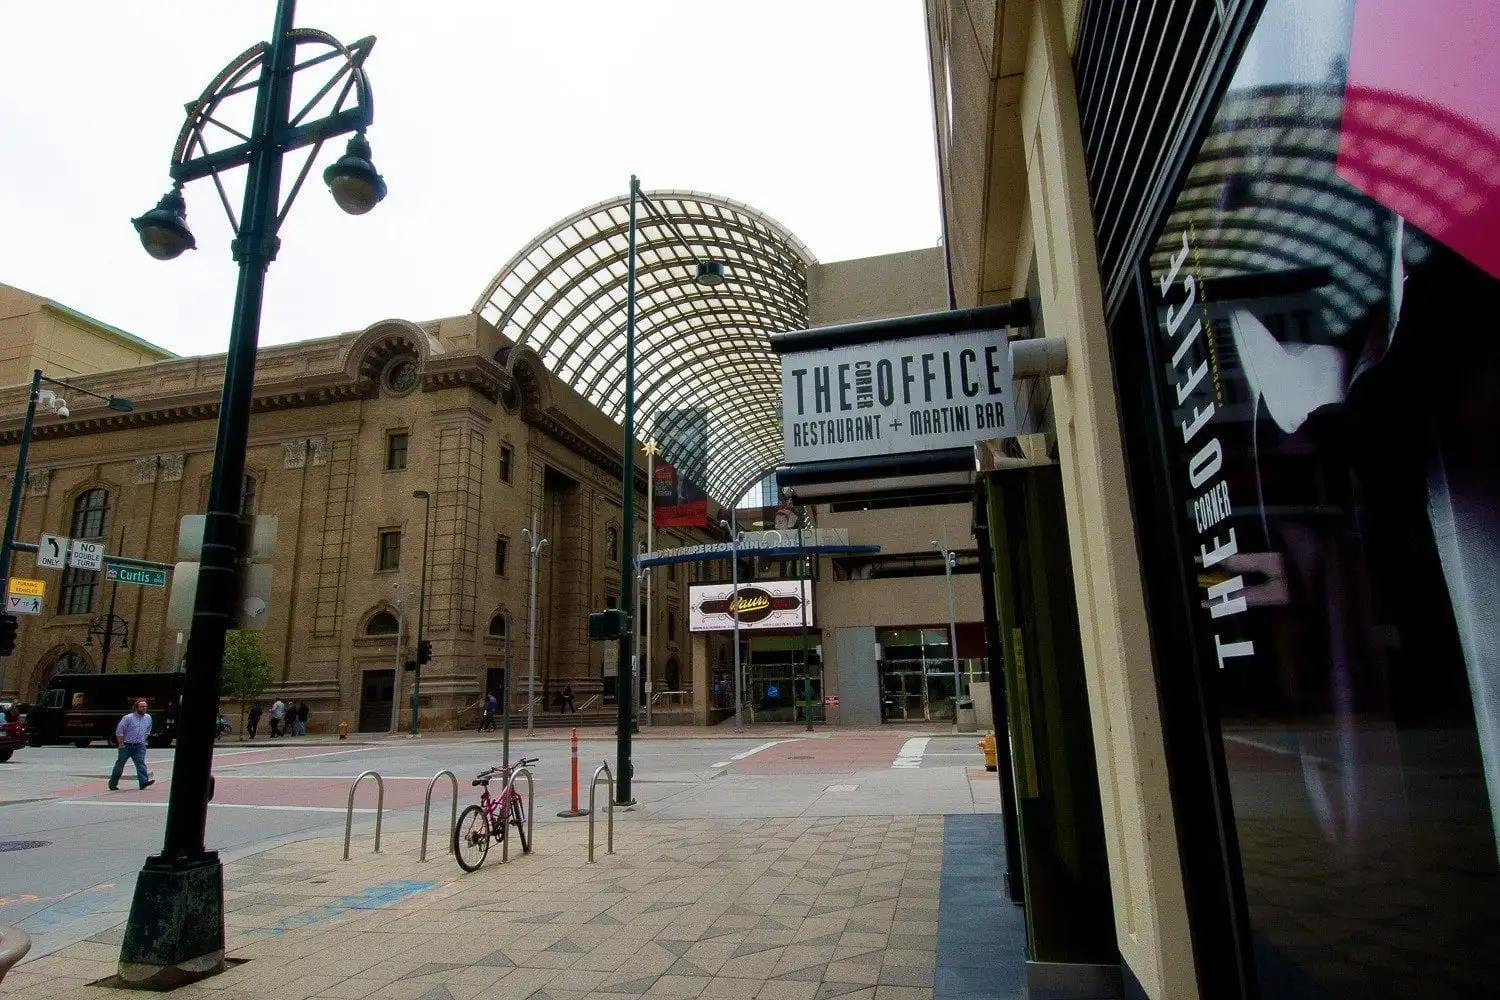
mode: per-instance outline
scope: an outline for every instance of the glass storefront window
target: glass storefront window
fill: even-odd
[[[1493,328],[1500,305],[1500,108],[1490,69],[1500,37],[1500,9],[1448,0],[1419,5],[1359,0],[1268,0],[1148,264],[1159,390],[1183,520],[1183,560],[1198,583],[1196,627],[1219,720],[1260,989],[1265,998],[1475,997],[1493,989],[1500,966],[1500,854],[1494,819],[1500,799],[1500,339]]]

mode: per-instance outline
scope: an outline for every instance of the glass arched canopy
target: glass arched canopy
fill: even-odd
[[[636,383],[636,436],[659,441],[663,459],[693,478],[715,499],[732,506],[747,487],[781,460],[780,363],[769,347],[769,334],[808,326],[807,271],[816,260],[806,246],[781,224],[743,203],[700,192],[663,190],[644,193],[666,221],[639,205],[637,212]],[[515,343],[535,350],[552,372],[617,422],[623,421],[629,212],[628,195],[585,208],[541,233],[504,265],[477,301],[475,310]],[[709,288],[695,283],[697,261],[715,261],[723,265],[724,282]]]

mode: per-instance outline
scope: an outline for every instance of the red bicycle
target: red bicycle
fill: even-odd
[[[525,810],[519,793],[509,783],[511,775],[519,767],[529,767],[539,762],[539,758],[523,758],[510,765],[493,767],[477,775],[471,784],[482,788],[480,804],[468,806],[460,815],[453,833],[453,852],[461,868],[468,872],[476,871],[484,862],[492,841],[504,842],[512,822],[517,829],[523,853],[530,853],[525,824]],[[489,783],[498,778],[504,785],[500,796],[492,797],[489,792]]]

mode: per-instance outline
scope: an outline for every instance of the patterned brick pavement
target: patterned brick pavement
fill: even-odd
[[[658,820],[626,813],[618,817],[616,854],[586,865],[583,822],[549,821],[538,825],[536,850],[501,867],[495,853],[480,871],[466,876],[443,853],[417,864],[415,835],[389,836],[382,856],[365,853],[341,863],[341,842],[326,837],[281,848],[226,866],[228,954],[247,961],[218,976],[175,992],[176,997],[257,1000],[474,1000],[627,1000],[632,997],[798,1000],[931,1000],[935,991],[944,818],[940,816],[801,817],[788,819]],[[21,1000],[118,997],[119,991],[88,985],[115,973],[119,928],[16,968],[4,983],[5,996]],[[355,850],[370,851],[368,837]]]

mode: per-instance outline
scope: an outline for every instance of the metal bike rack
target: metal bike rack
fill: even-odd
[[[502,803],[509,803],[509,793],[513,791],[515,782],[518,777],[524,776],[528,784],[528,793],[526,815],[526,835],[528,843],[533,842],[534,818],[534,783],[531,771],[526,767],[517,767],[511,774],[502,793]],[[502,840],[502,848],[501,863],[507,863],[510,839],[508,833]],[[502,831],[507,827],[508,817],[501,815]]]
[[[445,769],[434,775],[428,785],[425,798],[422,831],[419,855],[419,862],[426,862],[426,856],[432,791],[440,778],[446,776],[450,779],[452,790],[451,813],[447,841],[450,852],[452,848],[452,831],[456,826],[457,804],[459,788],[456,776],[451,770]]]
[[[607,783],[608,794],[607,813],[607,854],[614,854],[613,845],[614,779],[607,762],[603,762],[595,772],[590,784],[588,834],[588,863],[594,863],[594,835],[595,797],[598,784],[602,774]]]
[[[377,771],[367,770],[358,775],[350,787],[346,812],[346,824],[343,860],[349,860],[355,792],[362,780],[367,777],[374,777],[377,783],[378,792],[376,814],[374,853],[379,853],[382,817],[383,813],[383,780]]]

